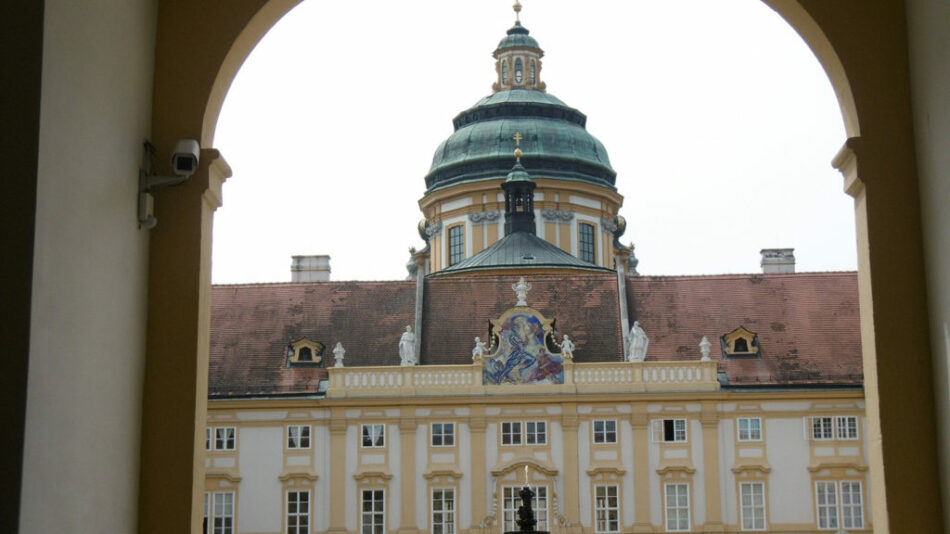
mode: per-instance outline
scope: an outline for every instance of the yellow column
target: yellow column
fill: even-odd
[[[401,452],[401,458],[394,458],[390,457],[390,461],[401,461],[401,522],[398,532],[402,534],[417,533],[416,518],[415,487],[416,475],[415,454],[417,421],[412,418],[404,418],[399,421]]]
[[[578,436],[577,431],[579,423],[575,405],[565,405],[563,414],[561,419],[564,469],[562,476],[564,493],[560,499],[561,510],[571,527],[566,530],[569,532],[581,532],[579,505],[579,497],[578,452]]]
[[[332,460],[331,464],[330,483],[331,490],[330,495],[330,532],[346,532],[345,521],[346,500],[345,481],[345,467],[347,451],[345,441],[347,424],[342,411],[334,410],[331,414],[330,427],[331,438],[330,451]]]
[[[650,505],[648,459],[649,436],[648,431],[648,419],[646,409],[646,404],[639,403],[633,405],[630,420],[633,433],[633,454],[634,506],[634,519],[633,532],[644,533],[653,531],[650,521]]]
[[[700,415],[702,431],[705,477],[706,520],[703,531],[708,532],[723,532],[723,527],[721,515],[720,483],[718,435],[717,435],[719,416],[714,403],[703,403],[702,411]]]
[[[471,435],[471,467],[470,471],[472,495],[471,503],[472,517],[472,525],[463,528],[476,528],[487,515],[486,492],[486,479],[489,469],[485,462],[485,432],[487,424],[482,408],[477,409],[473,408],[473,412],[478,414],[471,417],[468,423]]]

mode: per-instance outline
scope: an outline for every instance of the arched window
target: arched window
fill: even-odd
[[[299,350],[298,361],[313,361],[313,356],[311,348],[307,347],[304,347]]]
[[[508,64],[507,60],[501,60],[501,67],[502,85],[508,85]]]
[[[536,64],[535,60],[531,60],[530,65],[529,75],[530,77],[530,82],[531,86],[536,85]]]
[[[516,84],[521,84],[523,80],[523,63],[521,58],[516,58],[515,63],[514,70],[515,68],[514,76],[514,80]]]
[[[749,352],[747,340],[741,337],[735,340],[734,345],[734,352]]]

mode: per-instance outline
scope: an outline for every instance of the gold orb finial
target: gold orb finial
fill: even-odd
[[[520,141],[524,138],[519,131],[514,134],[513,139],[516,143],[516,148],[514,152],[516,159],[519,163],[523,153],[520,148]]]
[[[515,2],[513,5],[513,10],[515,11],[516,15],[516,22],[520,22],[520,13],[522,9],[522,4],[521,6],[520,0],[515,0]]]
[[[523,154],[520,148],[516,148],[514,152],[515,158],[516,156],[516,161],[520,163],[520,160]]]

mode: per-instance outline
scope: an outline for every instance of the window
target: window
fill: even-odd
[[[671,484],[665,484],[666,524],[666,531],[690,531],[690,512],[689,503],[688,484],[684,483],[675,483]]]
[[[858,425],[856,416],[838,416],[836,419],[836,431],[837,439],[842,440],[854,440],[858,439]]]
[[[818,515],[818,527],[821,529],[838,529],[838,518],[836,484],[835,482],[820,481],[816,483],[816,499]]]
[[[502,76],[502,85],[507,85],[508,83],[508,64],[507,60],[502,60],[501,62]]]
[[[287,427],[287,449],[310,449],[311,429],[310,425],[291,425]]]
[[[371,490],[362,490],[361,523],[361,534],[385,534],[385,491],[381,489],[373,489]]]
[[[313,361],[313,355],[311,347],[304,347],[299,350],[298,356],[298,361]]]
[[[202,534],[208,534],[208,530],[209,526],[208,521],[209,517],[210,499],[211,494],[208,492],[204,492],[204,510],[203,521]]]
[[[846,529],[864,529],[863,504],[861,481],[844,481],[840,483],[841,489],[841,507],[842,527]]]
[[[234,529],[233,520],[233,510],[234,492],[213,492],[211,499],[212,506],[211,515],[211,534],[233,534]]]
[[[536,64],[535,60],[531,60],[530,65],[529,76],[530,74],[530,84],[535,86],[536,82]]]
[[[652,424],[652,442],[687,442],[687,419],[664,419],[662,420],[654,420]]]
[[[431,446],[454,446],[454,423],[433,423],[431,426]]]
[[[526,444],[531,445],[544,445],[547,443],[546,434],[546,421],[529,421],[525,423]]]
[[[521,422],[514,421],[516,422],[502,422],[502,427],[501,440],[502,445],[519,445],[522,443],[521,428]]]
[[[287,493],[287,534],[309,534],[310,516],[310,495],[309,491],[292,491]]]
[[[579,256],[581,260],[591,263],[595,263],[594,230],[594,225],[583,223],[578,223],[579,235]]]
[[[753,483],[740,483],[740,502],[741,524],[743,530],[765,530],[765,513],[764,484],[760,482]]]
[[[464,237],[463,233],[464,229],[464,225],[458,225],[450,228],[448,233],[449,245],[449,266],[456,264],[464,259]]]
[[[833,426],[833,417],[811,417],[811,436],[813,440],[830,440],[834,439]]]
[[[385,447],[385,425],[381,424],[361,424],[361,431],[362,439],[361,446],[366,448]]]
[[[593,423],[593,442],[596,444],[617,443],[616,420],[595,420]]]
[[[521,504],[521,499],[519,494],[523,486],[505,486],[503,490],[503,532],[509,532],[518,530],[517,521],[517,511]],[[547,486],[529,486],[534,494],[532,501],[532,505],[537,523],[535,527],[535,531],[548,531],[548,509]]]
[[[515,69],[514,76],[514,80],[516,84],[521,84],[523,80],[523,62],[521,58],[516,58],[515,62],[514,71]]]
[[[761,419],[756,417],[757,418],[738,418],[737,422],[738,436],[738,441],[761,441],[762,437],[761,428]]]
[[[599,485],[595,487],[595,526],[596,532],[619,532],[619,509],[618,486],[614,485]]]
[[[432,534],[455,534],[455,489],[438,488],[433,490],[432,495]]]
[[[214,429],[215,433],[214,449],[218,451],[226,450],[225,451],[235,450],[236,432],[235,427],[218,427]]]
[[[212,430],[210,427],[206,427],[206,432],[205,449],[206,451],[210,451],[212,446]]]
[[[734,345],[734,352],[749,352],[747,339],[739,337],[735,340]]]

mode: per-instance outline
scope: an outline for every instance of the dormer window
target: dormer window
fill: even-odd
[[[514,82],[520,85],[523,80],[523,62],[521,58],[516,58],[515,62],[514,71],[515,69],[514,76]]]
[[[760,350],[759,341],[756,333],[750,331],[741,326],[721,337],[721,345],[724,358],[733,357],[756,357],[760,356]]]
[[[287,367],[297,364],[302,365],[310,365],[323,366],[325,347],[322,343],[311,340],[307,338],[302,338],[287,345]]]

